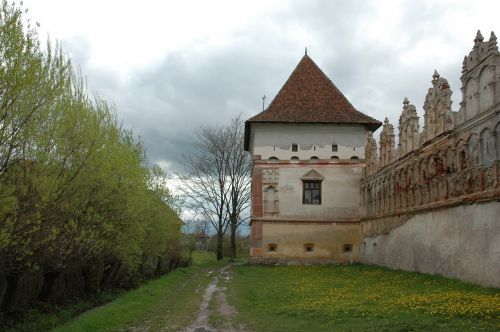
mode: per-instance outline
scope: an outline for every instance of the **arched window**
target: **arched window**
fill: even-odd
[[[335,160],[338,161],[339,159],[339,157],[335,155],[331,157],[331,160]]]
[[[310,159],[311,162],[318,162],[319,160],[320,159],[316,156],[312,156]]]
[[[273,156],[269,158],[268,157],[268,162],[273,163],[277,163],[279,160],[277,157]]]
[[[359,160],[359,157],[355,156],[353,156],[350,158],[352,161],[356,161],[355,162]]]
[[[292,156],[291,159],[292,162],[299,162],[299,157],[295,156]]]

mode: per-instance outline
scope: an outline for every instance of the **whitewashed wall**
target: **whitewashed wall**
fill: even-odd
[[[307,160],[314,156],[320,159],[329,159],[333,156],[343,159],[349,159],[354,156],[364,160],[364,147],[366,142],[367,134],[365,127],[358,125],[314,124],[282,124],[270,123],[268,124],[252,123],[251,127],[250,146],[250,151],[252,155],[260,155],[262,159],[273,157],[283,160],[289,160],[293,155],[303,160]],[[292,144],[298,144],[299,148],[297,152],[292,152],[291,147]],[[332,152],[332,146],[334,144],[338,145],[338,152]]]

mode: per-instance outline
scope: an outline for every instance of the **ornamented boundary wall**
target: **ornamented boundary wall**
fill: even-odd
[[[435,73],[424,104],[424,128],[421,134],[418,130],[418,117],[414,106],[405,98],[402,114],[399,123],[399,148],[394,147],[394,129],[386,118],[380,139],[380,157],[377,156],[377,147],[373,138],[369,137],[366,148],[366,176],[361,182],[362,205],[366,216],[361,223],[363,238],[361,246],[361,262],[408,270],[439,274],[489,286],[500,287],[500,58],[496,44],[496,38],[493,31],[489,41],[485,42],[479,31],[472,52],[465,57],[462,72],[462,100],[459,112],[451,112],[451,91],[447,81]]]

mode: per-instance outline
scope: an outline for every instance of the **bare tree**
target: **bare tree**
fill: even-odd
[[[189,155],[184,157],[184,172],[178,175],[183,184],[180,188],[181,192],[187,197],[186,205],[191,209],[202,215],[205,219],[209,220],[217,234],[217,260],[221,260],[223,256],[222,244],[224,235],[229,225],[229,217],[226,204],[228,198],[229,188],[227,180],[227,155],[228,151],[227,142],[224,128],[216,127],[207,127],[200,130],[193,143],[193,152]]]
[[[225,129],[225,138],[227,142],[228,150],[226,156],[226,162],[225,166],[229,184],[229,194],[226,203],[226,207],[229,218],[229,222],[231,235],[231,239],[230,262],[236,258],[236,234],[239,226],[249,219],[249,214],[244,214],[249,209],[251,194],[250,188],[251,184],[251,179],[250,175],[251,169],[251,155],[243,150],[244,138],[244,123],[239,116],[231,120],[231,122]]]
[[[236,235],[238,227],[249,218],[244,215],[250,204],[250,178],[251,162],[250,155],[243,150],[244,123],[239,116],[225,126],[201,128],[193,144],[193,152],[188,156],[184,157],[185,172],[178,177],[184,182],[181,190],[186,197],[189,208],[199,213],[204,218],[210,221],[217,233],[217,260],[222,259],[222,247],[223,237],[229,226],[231,233],[231,248],[230,261],[236,257]]]

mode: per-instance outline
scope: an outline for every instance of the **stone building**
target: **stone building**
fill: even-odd
[[[320,260],[343,262],[358,261],[361,234],[359,224],[362,214],[359,190],[360,181],[364,175],[365,142],[368,134],[381,126],[380,122],[358,111],[354,107],[313,61],[306,53],[267,109],[248,120],[245,129],[245,149],[253,155],[252,190],[251,245],[252,261],[297,259]]]
[[[393,125],[385,118],[378,146],[372,134],[382,123],[358,112],[306,54],[268,108],[247,121],[245,131],[245,149],[253,155],[251,236],[251,259],[255,262],[297,259],[342,262],[354,261],[459,278],[484,285],[500,287],[500,57],[495,33],[486,42],[478,30],[471,52],[464,59],[462,67],[460,109],[452,111],[452,92],[447,80],[434,70],[423,106],[422,132],[416,107],[405,97],[398,127],[397,142]]]

